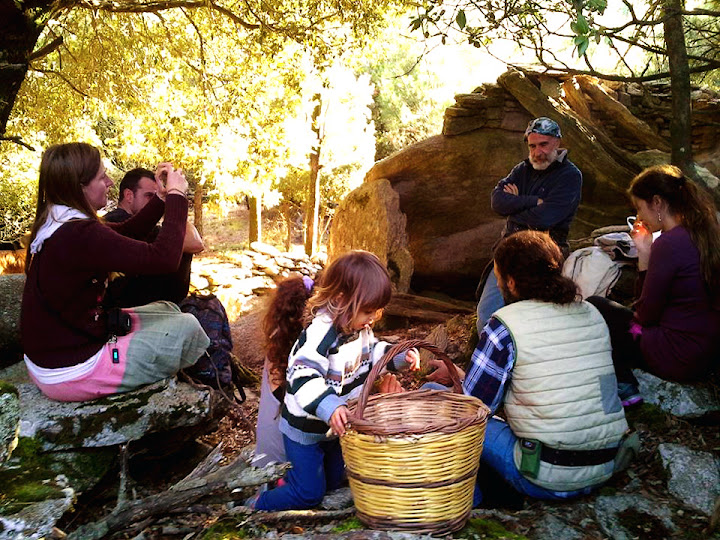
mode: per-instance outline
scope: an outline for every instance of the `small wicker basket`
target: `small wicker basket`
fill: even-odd
[[[463,395],[461,385],[451,361],[443,351],[432,344],[419,340],[409,340],[394,346],[373,366],[356,405],[350,405],[350,428],[340,440],[358,518],[372,528],[383,530],[398,530],[417,533],[445,534],[462,528],[469,515],[489,410],[479,399]],[[370,389],[381,371],[394,356],[413,347],[427,349],[445,362],[453,379],[453,391],[419,390],[401,393],[369,395]]]

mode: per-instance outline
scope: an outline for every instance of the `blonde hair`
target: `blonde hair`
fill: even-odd
[[[357,250],[349,252],[334,260],[324,271],[321,282],[312,298],[308,302],[310,316],[315,316],[319,310],[324,309],[328,311],[336,327],[345,332],[349,331],[351,323],[361,311],[369,311],[382,309],[389,303],[392,293],[390,278],[386,268],[373,253]]]

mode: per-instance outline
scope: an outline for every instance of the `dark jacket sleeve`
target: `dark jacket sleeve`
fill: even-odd
[[[165,204],[159,197],[155,196],[135,215],[126,220],[119,222],[112,221],[105,223],[111,228],[120,234],[127,237],[141,240],[145,240],[163,215],[165,208]]]
[[[675,262],[677,258],[672,245],[660,236],[652,245],[647,270],[641,278],[642,292],[638,301],[635,305],[635,317],[642,326],[654,326],[658,325],[667,304],[673,279],[678,270]]]
[[[537,230],[547,230],[555,226],[575,213],[580,202],[582,187],[582,175],[576,167],[569,167],[553,178],[547,193],[543,199],[543,203],[532,208],[527,209],[512,215],[511,220],[524,225],[529,228]]]
[[[500,215],[505,216],[509,216],[531,208],[537,206],[538,196],[523,194],[525,179],[525,172],[527,165],[524,161],[514,167],[510,174],[499,182],[493,190],[491,194],[491,206],[494,211]],[[514,184],[519,188],[520,195],[514,195],[504,192],[504,187],[509,184]]]
[[[80,239],[86,256],[78,257],[76,264],[82,268],[90,267],[105,272],[121,272],[135,274],[148,274],[167,273],[175,271],[180,263],[188,209],[187,200],[180,194],[171,194],[166,198],[164,223],[155,241],[150,243],[129,238],[107,225],[89,228],[84,238]],[[120,225],[136,220],[132,219]],[[136,217],[141,216],[141,211]]]

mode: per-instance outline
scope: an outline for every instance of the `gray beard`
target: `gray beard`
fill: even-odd
[[[558,157],[558,153],[557,148],[549,155],[547,161],[540,163],[535,161],[530,158],[530,162],[534,170],[544,170],[548,168]]]

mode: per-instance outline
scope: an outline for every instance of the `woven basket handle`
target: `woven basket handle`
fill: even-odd
[[[363,386],[354,415],[359,419],[363,419],[364,411],[372,388],[380,373],[386,366],[396,355],[409,350],[413,348],[424,349],[434,354],[444,362],[447,368],[453,383],[453,391],[460,394],[463,394],[462,385],[456,371],[454,364],[444,351],[432,343],[423,340],[415,339],[401,342],[393,346],[385,353],[383,357],[374,364]]]

